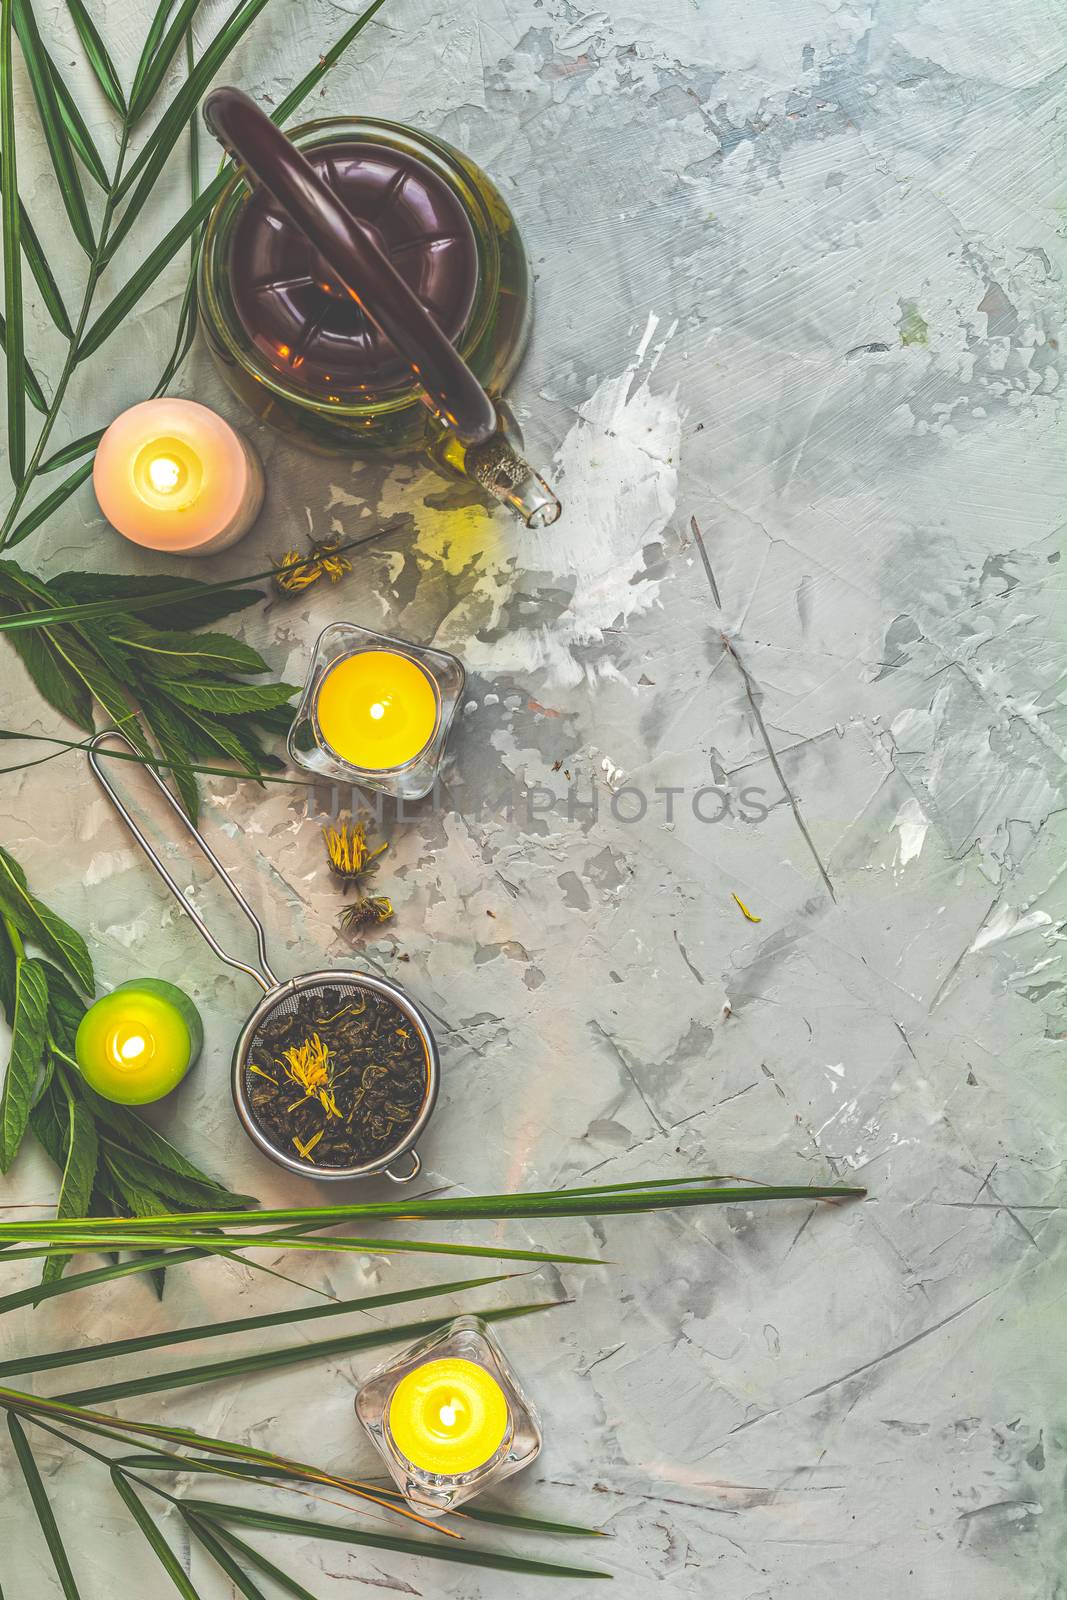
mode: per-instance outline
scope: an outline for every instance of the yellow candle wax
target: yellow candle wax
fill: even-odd
[[[412,658],[395,650],[367,649],[345,656],[328,668],[316,691],[315,716],[320,737],[335,755],[353,766],[378,771],[400,767],[415,758],[430,742],[438,725],[439,705],[437,689],[429,674]]]
[[[124,1104],[145,1104],[160,1099],[179,1083],[200,1052],[203,1035],[199,1015],[191,1000],[179,988],[162,980],[140,979],[121,985],[87,1009],[76,1034],[75,1055],[82,1074],[90,1086],[107,1099]]]
[[[243,438],[222,418],[197,402],[163,398],[134,405],[112,423],[99,443],[92,477],[100,509],[111,524],[133,543],[175,555],[197,556],[226,548],[247,532],[262,506],[264,487],[261,463]]]
[[[388,1427],[397,1450],[413,1467],[435,1475],[455,1476],[474,1471],[489,1461],[500,1447],[508,1431],[510,1414],[503,1388],[485,1367],[463,1358],[447,1358],[427,1362],[409,1372],[395,1387],[388,1406]]]

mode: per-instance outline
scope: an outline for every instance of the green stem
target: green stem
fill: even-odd
[[[52,401],[44,420],[35,446],[0,530],[0,551],[8,544],[18,515],[34,481],[47,444],[59,415],[65,395],[78,360],[79,347],[89,316],[98,283],[103,270],[105,252],[114,215],[130,134],[129,117],[123,119],[115,171],[105,198],[105,204],[95,249],[90,261],[81,307],[56,386]]]

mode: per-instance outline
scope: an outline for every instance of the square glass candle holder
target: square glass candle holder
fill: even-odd
[[[474,1316],[460,1316],[440,1332],[412,1345],[400,1356],[375,1369],[359,1387],[355,1401],[356,1414],[407,1502],[429,1516],[441,1515],[530,1464],[540,1452],[542,1436],[539,1418],[486,1324]]]
[[[347,622],[328,625],[318,637],[300,703],[286,741],[292,762],[316,775],[411,800],[423,797],[433,788],[466,679],[462,665],[454,656],[434,648],[417,646]]]

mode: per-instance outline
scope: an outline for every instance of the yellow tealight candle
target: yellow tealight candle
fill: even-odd
[[[477,1470],[493,1457],[507,1436],[510,1420],[508,1403],[502,1387],[485,1367],[463,1358],[447,1358],[427,1362],[409,1372],[394,1389],[388,1405],[388,1428],[398,1452],[416,1469],[441,1476],[457,1476]]]
[[[316,691],[315,718],[321,738],[334,754],[352,766],[377,771],[399,768],[418,756],[435,735],[439,714],[439,697],[435,683],[423,667],[409,655],[386,649],[367,649],[344,656],[327,669]]]
[[[200,1053],[203,1036],[199,1015],[191,1000],[179,988],[162,980],[139,979],[121,985],[87,1009],[76,1034],[75,1055],[85,1081],[103,1097],[122,1104],[146,1104],[159,1099],[177,1086]]]
[[[251,446],[222,418],[197,402],[164,398],[136,404],[116,419],[105,432],[97,450],[92,478],[101,512],[116,529],[134,543],[174,555],[200,556],[229,547],[247,532],[261,509],[264,490],[262,467]]]

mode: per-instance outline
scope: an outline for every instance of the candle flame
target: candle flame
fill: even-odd
[[[141,1035],[133,1035],[122,1042],[119,1048],[119,1053],[124,1060],[132,1060],[142,1055],[146,1047],[146,1040]]]
[[[160,456],[149,462],[148,475],[152,488],[161,494],[172,493],[178,485],[181,475],[181,468],[178,462],[169,456]]]

